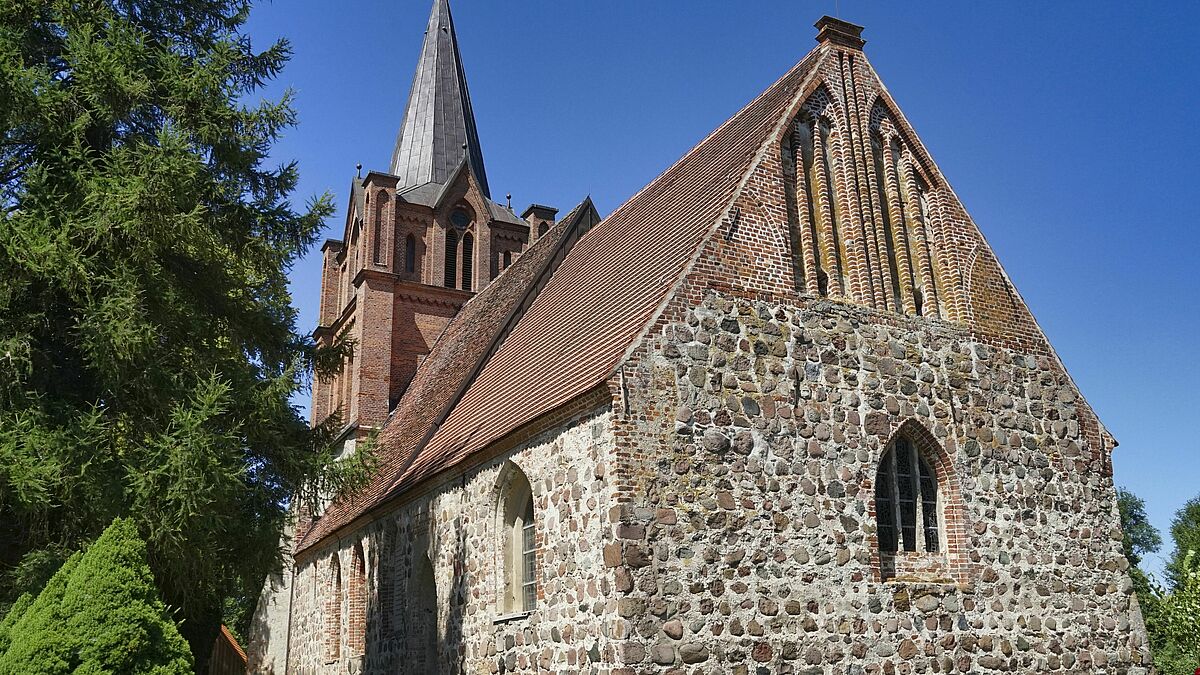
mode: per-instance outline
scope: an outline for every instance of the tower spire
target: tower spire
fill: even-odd
[[[400,187],[414,187],[430,182],[444,183],[449,180],[465,158],[486,196],[490,197],[482,153],[448,0],[434,0],[419,60],[392,158],[391,173],[400,177]]]

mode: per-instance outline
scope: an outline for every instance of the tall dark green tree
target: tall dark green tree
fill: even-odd
[[[1174,546],[1172,556],[1166,566],[1166,576],[1173,589],[1181,586],[1200,561],[1200,495],[1188,501],[1174,516],[1170,531]],[[1189,563],[1188,557],[1189,551],[1196,552]]]
[[[1147,514],[1144,500],[1125,488],[1117,488],[1119,512],[1123,531],[1123,551],[1131,566],[1130,573],[1134,586],[1139,598],[1144,604],[1152,599],[1152,586],[1148,577],[1139,566],[1145,555],[1156,552],[1161,548],[1162,540],[1160,533],[1150,522]]]
[[[271,165],[267,154],[280,133],[296,121],[289,99],[259,102],[257,90],[280,71],[290,53],[284,40],[257,51],[243,31],[250,7],[246,0],[0,0],[0,599],[9,604],[23,591],[36,591],[73,551],[95,539],[116,516],[129,516],[147,539],[148,558],[164,601],[180,610],[185,634],[202,668],[228,600],[254,596],[266,572],[278,563],[278,543],[290,499],[335,491],[362,477],[362,463],[335,467],[326,429],[311,431],[290,401],[316,365],[336,360],[298,333],[285,273],[313,243],[332,208],[327,195],[298,210],[289,200],[298,180],[295,164]]]

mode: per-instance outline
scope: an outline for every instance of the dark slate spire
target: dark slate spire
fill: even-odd
[[[414,187],[430,182],[444,183],[449,180],[459,167],[465,155],[486,197],[490,196],[482,154],[450,10],[448,0],[434,0],[425,37],[401,127],[392,157],[391,172],[400,177],[400,187]]]

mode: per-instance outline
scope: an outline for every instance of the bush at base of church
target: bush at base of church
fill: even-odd
[[[0,625],[0,675],[57,675],[61,673],[118,673],[168,675],[192,673],[192,661],[189,648],[158,595],[146,558],[146,547],[131,520],[117,519],[86,552],[73,555],[47,584],[35,600],[18,601]]]

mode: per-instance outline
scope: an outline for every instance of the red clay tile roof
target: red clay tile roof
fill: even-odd
[[[583,394],[607,379],[659,310],[704,241],[722,217],[760,149],[803,86],[819,53],[817,48],[787,74],[586,235],[559,266],[544,289],[409,468],[395,483],[398,491],[455,464],[521,426]]]
[[[380,436],[381,471],[366,491],[332,505],[300,542],[298,552],[311,547],[328,534],[422,480],[451,467],[523,425],[585,393],[607,379],[656,314],[730,204],[756,156],[808,79],[821,50],[818,46],[784,76],[578,241],[556,268],[551,257],[563,232],[543,238],[508,271],[464,307],[435,344]],[[541,291],[537,278],[544,269],[553,273]],[[505,337],[510,317],[518,320]],[[472,376],[481,359],[486,359],[477,375]]]
[[[498,277],[464,305],[439,336],[430,353],[421,363],[410,385],[389,417],[377,440],[379,470],[365,490],[335,500],[297,544],[297,552],[310,548],[328,534],[345,525],[386,499],[394,482],[409,466],[412,459],[460,395],[498,339],[511,324],[517,313],[544,284],[553,263],[565,256],[565,251],[593,221],[595,212],[590,199],[585,199]]]

